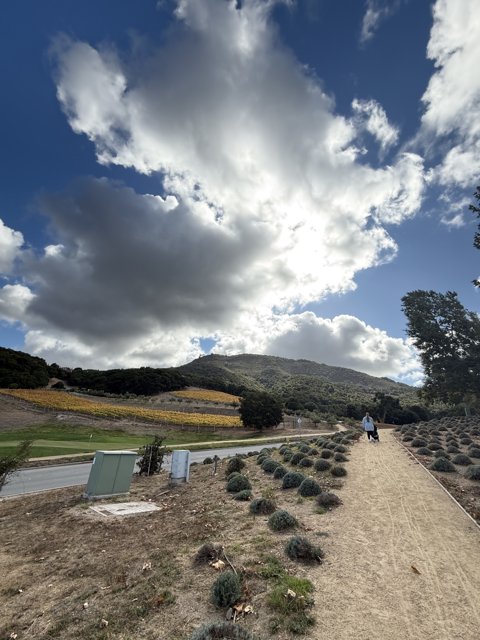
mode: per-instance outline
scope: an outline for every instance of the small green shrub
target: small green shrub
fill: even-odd
[[[310,447],[307,445],[303,444],[298,447],[299,452],[301,452],[305,454],[308,454],[310,450]]]
[[[203,460],[203,464],[205,465],[208,464],[213,464],[214,461],[213,460],[211,457],[207,457]]]
[[[301,459],[298,464],[299,467],[312,467],[314,463],[314,462],[311,458],[307,457],[305,457]]]
[[[298,493],[303,497],[309,497],[318,495],[321,491],[320,485],[312,478],[306,477],[298,488]]]
[[[234,624],[229,622],[217,622],[204,625],[193,632],[187,640],[255,640],[255,637],[246,629],[238,624]]]
[[[269,458],[269,455],[267,454],[259,454],[256,461],[257,465],[261,465],[264,461],[265,459]]]
[[[249,480],[245,475],[239,474],[229,480],[226,487],[227,491],[233,493],[237,493],[243,490],[252,488]]]
[[[480,481],[480,466],[479,464],[475,464],[467,467],[465,471],[465,477],[471,480]]]
[[[280,467],[280,463],[275,460],[271,458],[266,458],[268,459],[265,459],[261,466],[262,470],[266,473],[272,474],[279,465]]]
[[[414,438],[414,436],[410,434],[407,434],[403,436],[402,441],[405,442],[411,442]]]
[[[432,463],[429,468],[432,470],[440,472],[455,472],[456,470],[455,466],[448,459],[441,457],[435,459]]]
[[[480,458],[480,448],[476,447],[473,447],[469,449],[467,453],[472,458]]]
[[[301,484],[305,477],[303,473],[297,472],[289,472],[285,474],[282,480],[282,488],[284,489],[293,488],[297,488]]]
[[[452,462],[457,465],[462,465],[466,466],[472,464],[472,462],[471,458],[467,455],[460,453],[459,453],[452,458]]]
[[[332,457],[333,456],[333,452],[329,449],[323,449],[320,453],[320,457],[324,459],[328,459]]]
[[[340,444],[335,447],[334,452],[341,453],[345,453],[348,451],[347,447],[341,444]]]
[[[337,462],[344,462],[348,461],[348,458],[343,453],[339,453],[339,452],[334,454],[334,460]]]
[[[320,458],[321,459],[316,460],[315,464],[314,465],[314,469],[319,472],[327,471],[331,468],[331,464],[328,460]]]
[[[290,464],[294,465],[294,466],[298,465],[301,460],[305,457],[305,454],[300,452],[295,452],[290,459]]]
[[[228,461],[225,474],[228,476],[233,472],[240,472],[246,465],[246,463],[240,457],[236,456],[234,456]]]
[[[470,480],[480,480],[480,464],[470,464],[465,470],[465,477],[469,479]]]
[[[195,565],[207,564],[218,559],[220,556],[222,551],[221,547],[217,547],[211,543],[204,543],[198,550],[193,561]]]
[[[448,452],[446,453],[453,454],[460,453],[460,451],[457,446],[451,445],[449,445],[446,450]]]
[[[219,607],[227,607],[232,605],[241,597],[241,584],[238,575],[230,571],[225,571],[218,576],[212,587],[212,600],[215,605]]]
[[[323,491],[317,495],[315,500],[318,506],[325,507],[326,509],[338,506],[342,504],[341,500],[336,494],[329,492],[323,492]]]
[[[284,466],[280,465],[274,470],[273,477],[276,479],[282,479],[284,476],[288,471]]]
[[[333,441],[329,441],[325,446],[325,448],[333,451],[336,448],[337,444],[337,443]]]
[[[296,527],[298,523],[295,517],[291,515],[291,514],[284,510],[278,510],[273,513],[270,517],[268,521],[268,526],[274,531],[282,531]]]
[[[242,475],[240,472],[236,471],[234,471],[228,475],[226,479],[227,481],[227,482],[232,479],[231,478]]]
[[[471,438],[467,436],[460,439],[460,443],[463,445],[469,445],[473,442]]]
[[[285,551],[288,557],[293,560],[299,560],[308,563],[316,562],[321,563],[324,556],[324,554],[320,547],[315,546],[306,538],[298,536],[290,538],[285,547]]]
[[[429,448],[425,447],[419,447],[417,450],[417,454],[422,455],[428,456],[432,456],[433,454],[433,453]]]
[[[250,500],[252,495],[252,491],[248,489],[245,489],[233,495],[233,499],[234,499],[238,501],[248,501]]]
[[[415,437],[410,443],[412,447],[426,447],[427,445],[427,441],[424,439],[419,437]]]
[[[443,449],[442,445],[435,441],[431,441],[427,446],[433,451],[437,451],[438,450]]]
[[[438,458],[442,457],[448,459],[450,458],[450,456],[443,448],[435,450],[434,453],[434,457],[437,458]]]
[[[290,461],[292,457],[294,454],[294,452],[290,450],[283,452],[283,460],[286,462]]]
[[[336,465],[331,468],[330,472],[332,476],[337,477],[343,477],[347,475],[347,471],[346,468],[339,465]]]
[[[258,515],[267,515],[271,514],[275,511],[276,507],[274,500],[262,497],[253,499],[249,506],[249,510],[251,514]]]

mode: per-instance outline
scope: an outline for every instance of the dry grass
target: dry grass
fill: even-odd
[[[284,555],[285,535],[269,531],[265,517],[249,515],[248,503],[235,501],[225,492],[224,462],[215,477],[210,466],[193,466],[188,486],[168,489],[166,475],[134,480],[129,500],[152,500],[162,508],[160,512],[125,518],[107,518],[92,512],[81,498],[79,488],[59,490],[40,495],[7,500],[0,503],[0,524],[2,532],[2,547],[0,551],[0,573],[3,577],[0,589],[0,639],[16,633],[18,638],[103,639],[185,640],[193,629],[205,622],[223,619],[225,613],[216,609],[210,601],[210,589],[218,573],[210,566],[194,567],[193,560],[199,547],[206,542],[222,545],[228,559],[243,577],[243,601],[251,605],[256,613],[248,615],[242,623],[263,638],[269,637],[272,629],[279,640],[290,638],[289,632],[280,627],[266,601],[273,585],[260,571],[273,556],[294,577],[300,569]],[[322,517],[315,513],[313,500],[298,501],[297,492],[281,491],[281,482],[262,472],[253,458],[247,460],[247,473],[252,482],[254,495],[274,494],[280,507],[288,509],[300,522],[299,530],[313,538],[322,530]],[[301,569],[301,579],[323,568]],[[323,538],[327,556],[332,540]],[[339,482],[325,476],[325,485]]]

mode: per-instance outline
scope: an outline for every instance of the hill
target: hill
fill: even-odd
[[[183,366],[162,369],[146,367],[134,369],[119,369],[103,371],[77,368],[73,369],[61,368],[55,364],[48,366],[42,359],[9,349],[0,349],[0,388],[32,388],[46,386],[49,376],[58,378],[70,386],[102,394],[106,393],[144,395],[148,396],[192,386],[221,391],[241,395],[250,390],[268,391],[278,396],[287,410],[344,416],[359,419],[367,408],[377,414],[378,402],[374,400],[375,394],[383,394],[393,399],[395,416],[391,415],[395,422],[406,422],[429,418],[423,409],[418,406],[417,390],[407,385],[398,383],[386,378],[379,378],[346,368],[331,366],[303,359],[295,360],[273,356],[249,354],[231,356],[211,355],[199,358]],[[413,408],[415,415],[405,414],[405,409]]]
[[[202,357],[176,369],[191,385],[213,388],[240,394],[248,390],[265,390],[280,396],[287,408],[293,411],[302,409],[355,417],[371,404],[376,393],[382,393],[397,399],[404,406],[418,404],[417,390],[407,385],[395,382],[387,378],[379,378],[346,368],[331,366],[306,360],[296,360],[264,355],[243,354],[234,356],[211,355]]]
[[[49,376],[49,370],[47,364],[43,359],[32,356],[26,353],[6,348],[0,347],[0,388],[34,388],[44,386],[48,384]]]

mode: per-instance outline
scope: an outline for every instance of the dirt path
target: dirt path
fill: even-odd
[[[316,640],[327,636],[341,640],[473,640],[479,638],[480,620],[480,530],[455,504],[426,472],[399,446],[391,432],[381,431],[382,443],[375,445],[363,440],[354,447],[348,467],[350,479],[340,494],[345,506],[326,516],[326,529],[330,535],[331,552],[322,570],[317,572],[316,589],[317,626],[312,636]]]

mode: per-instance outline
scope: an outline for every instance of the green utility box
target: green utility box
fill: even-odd
[[[137,453],[130,451],[96,451],[92,465],[84,497],[91,499],[100,498],[128,493],[130,486],[137,456]]]

